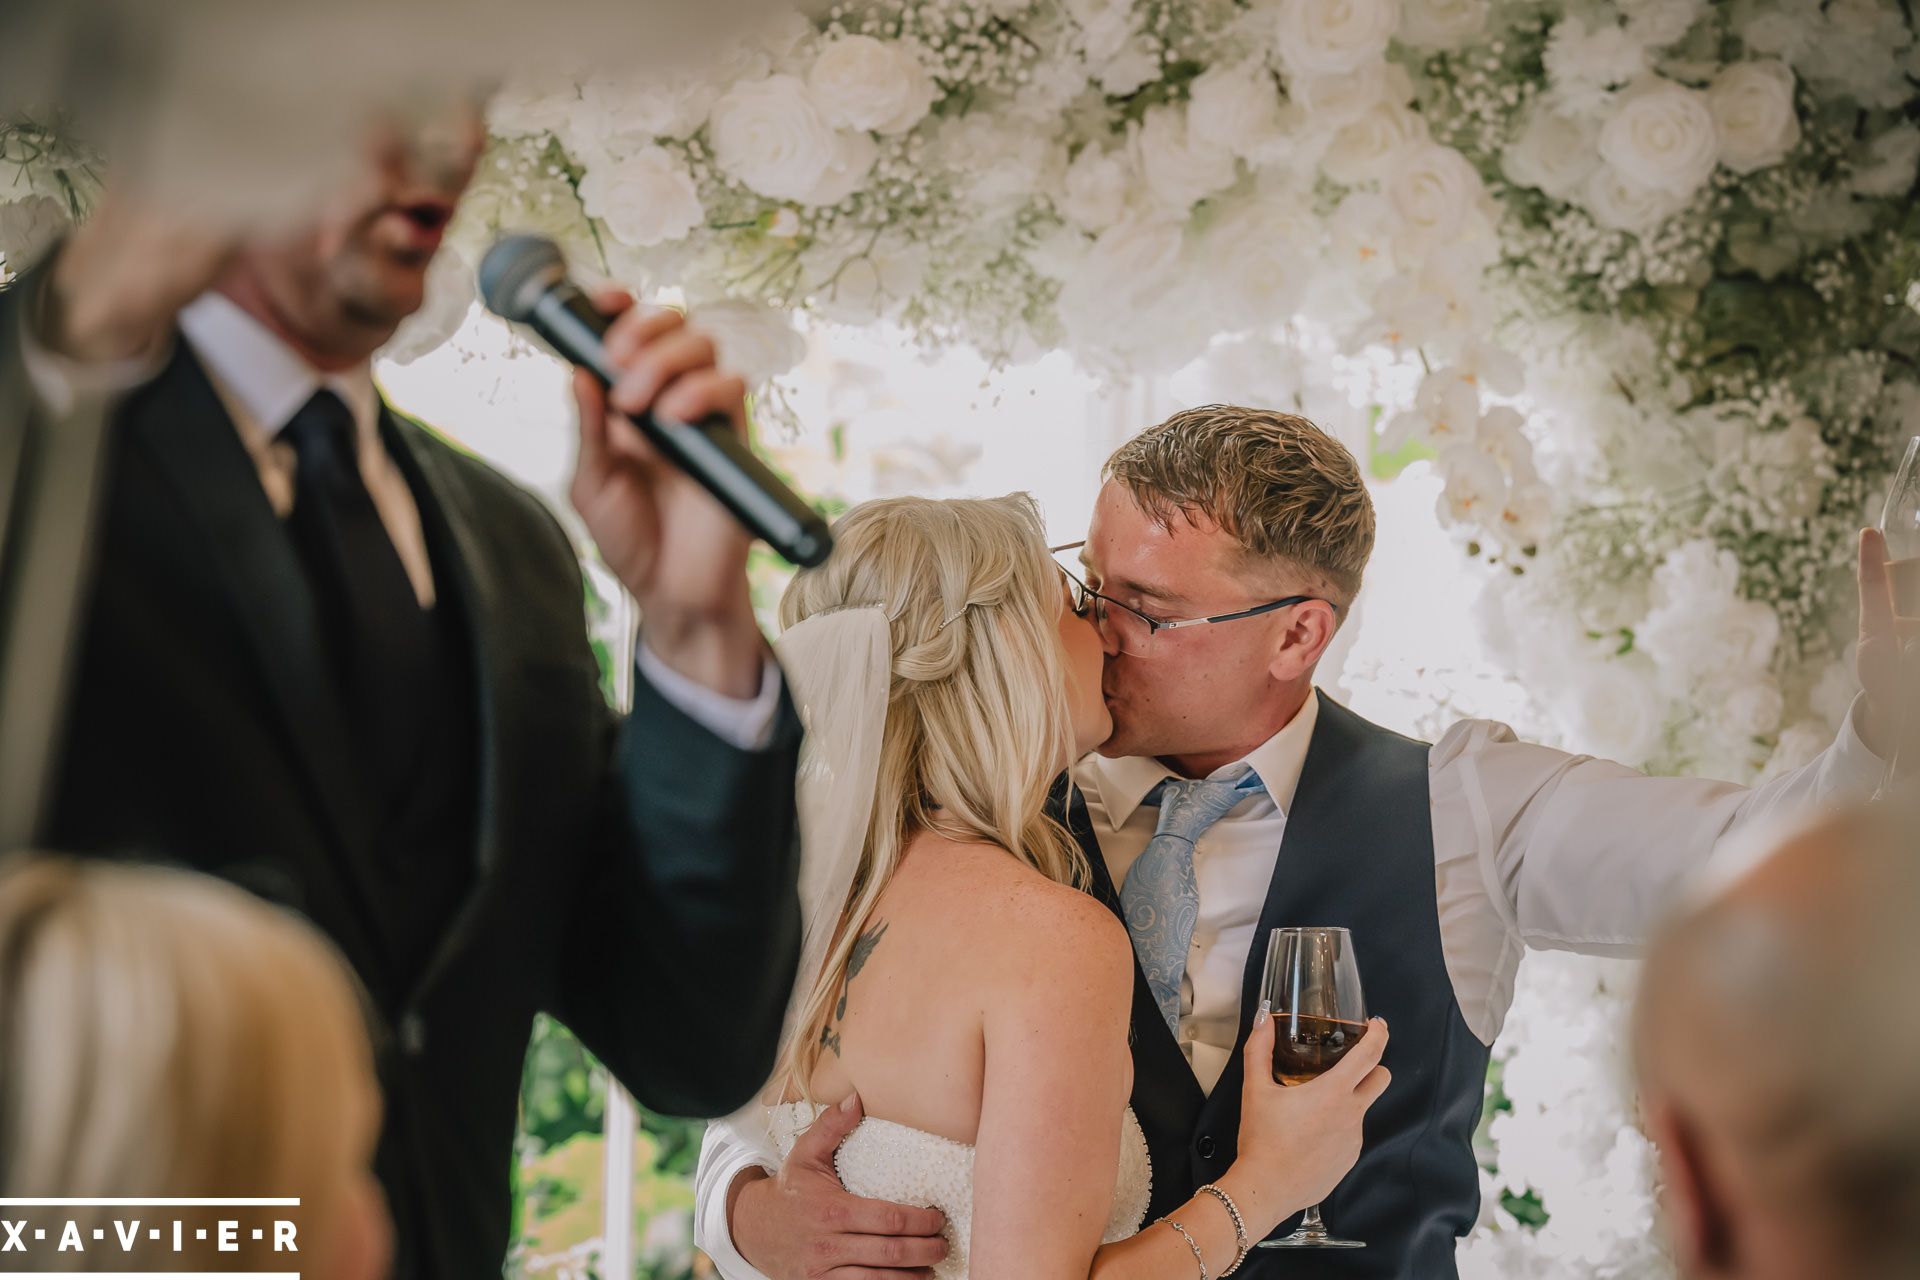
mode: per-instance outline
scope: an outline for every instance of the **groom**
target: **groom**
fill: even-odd
[[[1503,725],[1462,722],[1431,747],[1372,725],[1313,689],[1314,669],[1354,602],[1374,539],[1374,513],[1355,458],[1303,418],[1214,405],[1185,412],[1131,440],[1112,457],[1078,563],[1107,647],[1104,687],[1115,733],[1060,786],[1060,813],[1089,855],[1099,893],[1124,919],[1194,919],[1190,938],[1135,930],[1134,1105],[1153,1152],[1155,1219],[1224,1172],[1235,1156],[1242,1060],[1269,930],[1293,924],[1351,928],[1370,1010],[1390,1023],[1392,1087],[1368,1115],[1361,1161],[1323,1206],[1330,1234],[1366,1242],[1364,1251],[1255,1252],[1240,1275],[1450,1278],[1455,1242],[1477,1219],[1479,1177],[1472,1146],[1489,1058],[1526,947],[1632,955],[1678,890],[1731,828],[1878,782],[1885,710],[1892,702],[1891,611],[1878,544],[1862,548],[1862,673],[1868,691],[1829,750],[1806,767],[1754,791],[1715,781],[1645,777],[1625,767],[1520,742]],[[919,1215],[849,1197],[832,1178],[831,1153],[851,1118],[827,1114],[780,1171],[762,1170],[716,1135],[700,1169],[699,1241],[727,1276],[875,1275],[931,1266],[943,1249]],[[1166,777],[1245,780],[1254,793],[1191,839],[1191,861],[1168,875],[1129,877],[1163,822],[1150,796]]]

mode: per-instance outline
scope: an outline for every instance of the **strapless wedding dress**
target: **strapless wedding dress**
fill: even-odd
[[[938,1280],[966,1280],[972,1221],[975,1147],[910,1127],[869,1117],[863,1120],[843,1143],[836,1156],[836,1169],[846,1189],[858,1196],[938,1209],[946,1216],[949,1254],[933,1271]],[[1135,1235],[1143,1225],[1151,1197],[1151,1164],[1147,1142],[1131,1108],[1123,1116],[1119,1176],[1103,1244]],[[797,1138],[819,1113],[807,1103],[789,1103],[771,1108],[770,1128],[783,1160],[789,1154]]]

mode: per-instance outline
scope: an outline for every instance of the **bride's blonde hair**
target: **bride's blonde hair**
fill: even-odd
[[[836,551],[824,566],[797,574],[780,603],[782,628],[830,611],[872,606],[889,618],[892,675],[868,835],[827,960],[808,988],[782,1061],[786,1089],[805,1097],[855,942],[865,930],[912,837],[923,831],[999,845],[1052,880],[1085,888],[1090,874],[1084,855],[1065,829],[1044,812],[1052,781],[1071,760],[1074,741],[1058,625],[1063,596],[1060,576],[1045,547],[1042,521],[1033,499],[1023,494],[994,499],[890,499],[861,504],[836,523]]]

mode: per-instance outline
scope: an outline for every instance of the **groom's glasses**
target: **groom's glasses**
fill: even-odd
[[[1148,656],[1153,650],[1156,637],[1162,633],[1184,628],[1232,621],[1261,615],[1322,598],[1309,595],[1296,595],[1235,612],[1199,618],[1172,620],[1156,618],[1090,587],[1080,578],[1063,558],[1064,554],[1077,552],[1086,545],[1083,541],[1050,548],[1057,564],[1073,590],[1073,610],[1078,616],[1091,618],[1105,636],[1109,636],[1121,651],[1133,656]]]

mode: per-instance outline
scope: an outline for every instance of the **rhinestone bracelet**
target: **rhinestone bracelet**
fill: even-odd
[[[1199,1188],[1197,1194],[1208,1194],[1218,1199],[1230,1217],[1234,1227],[1237,1254],[1234,1262],[1221,1273],[1220,1280],[1225,1280],[1243,1264],[1250,1252],[1250,1245],[1241,1213],[1228,1193],[1222,1188],[1214,1184],[1208,1184]]]

